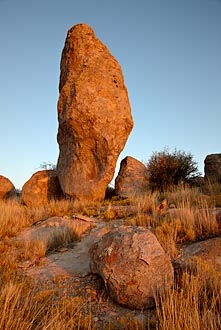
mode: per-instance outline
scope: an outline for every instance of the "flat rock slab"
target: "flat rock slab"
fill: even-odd
[[[80,241],[76,242],[75,246],[63,252],[57,252],[49,254],[48,256],[41,259],[41,266],[35,266],[27,267],[26,274],[30,276],[38,279],[42,281],[48,280],[52,280],[57,277],[83,277],[88,275],[91,273],[90,266],[90,260],[89,251],[92,245],[96,242],[105,234],[109,231],[115,226],[117,226],[116,222],[110,223],[97,223],[95,228],[91,230],[89,235],[83,236]]]
[[[72,230],[76,235],[76,239],[78,239],[86,232],[92,228],[97,226],[98,220],[78,215],[75,215],[71,217],[59,217],[55,216],[50,218],[46,220],[41,220],[35,223],[30,227],[26,229],[17,235],[15,239],[25,241],[37,241],[35,240],[43,241],[48,244],[52,238],[53,240],[53,235],[59,234],[66,229]]]
[[[180,268],[184,270],[189,269],[194,257],[201,259],[201,261],[209,265],[214,269],[219,272],[221,272],[221,237],[217,237],[215,238],[207,239],[207,240],[194,243],[183,247],[182,252],[182,256],[178,259],[176,260],[175,267],[179,269]]]

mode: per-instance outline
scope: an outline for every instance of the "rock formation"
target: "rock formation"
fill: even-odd
[[[170,260],[154,235],[147,229],[140,227],[131,227],[122,225],[106,234],[96,243],[92,247],[90,251],[91,257],[91,269],[93,273],[97,273],[103,278],[110,296],[118,303],[132,309],[140,309],[153,307],[155,303],[155,298],[165,290],[165,287],[172,285],[173,281],[173,268]]]
[[[122,160],[120,165],[120,169],[117,177],[115,180],[115,194],[120,196],[123,197],[129,197],[132,195],[143,193],[148,190],[148,177],[147,170],[144,164],[132,157],[128,156]]]
[[[0,176],[0,200],[7,199],[9,197],[10,197],[15,194],[15,188],[11,181],[7,178],[1,175]]]
[[[79,24],[69,29],[61,57],[58,111],[59,127],[58,131],[59,155],[57,167],[58,175],[63,192],[73,198],[90,201],[103,199],[108,183],[112,180],[117,159],[125,144],[133,126],[130,106],[127,91],[120,66],[116,60],[110,53],[108,49],[95,35],[92,29],[85,24]]]
[[[61,198],[63,194],[58,180],[57,174],[55,170],[44,170],[34,173],[32,176],[24,185],[22,189],[22,202],[27,206],[44,204],[48,203],[49,200],[53,199],[57,199]]]
[[[219,154],[213,154],[207,155],[204,161],[204,167],[205,177],[208,181],[212,183],[216,182],[220,182],[221,184],[221,153]]]

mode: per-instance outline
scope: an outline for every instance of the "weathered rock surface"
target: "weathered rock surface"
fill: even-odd
[[[15,194],[15,188],[12,182],[7,178],[1,175],[0,176],[0,200],[6,199],[14,194]]]
[[[56,170],[43,170],[35,173],[32,176],[24,185],[22,189],[22,199],[23,203],[27,205],[27,206],[45,204],[52,199],[60,199],[63,195],[58,179]]]
[[[54,275],[68,277],[73,277],[77,275],[84,276],[91,274],[90,265],[90,256],[89,251],[95,242],[99,241],[103,235],[110,231],[115,226],[117,222],[109,223],[111,224],[101,223],[97,220],[90,217],[91,221],[82,220],[86,217],[78,216],[75,217],[53,217],[36,224],[32,227],[25,230],[16,237],[17,240],[21,240],[26,242],[37,241],[46,242],[47,246],[52,245],[53,238],[59,236],[65,230],[73,231],[75,244],[74,243],[74,248],[70,248],[60,254],[60,248],[58,252],[52,253],[45,258],[41,266],[37,268],[32,268],[28,270],[28,274],[31,275],[35,274],[42,281],[46,281],[53,278]],[[21,265],[22,269],[30,265],[26,263]]]
[[[51,290],[56,293],[56,297],[68,299],[66,297],[81,297],[86,304],[89,303],[89,309],[92,315],[96,315],[93,319],[93,327],[99,330],[112,327],[119,329],[126,329],[125,320],[129,320],[127,324],[131,327],[145,329],[148,323],[150,329],[155,329],[157,320],[156,310],[152,309],[147,312],[146,310],[131,310],[117,304],[108,297],[103,281],[97,274],[91,274],[90,265],[90,256],[89,252],[92,246],[101,239],[101,237],[114,228],[123,224],[120,220],[102,223],[94,218],[89,218],[78,214],[73,217],[55,217],[37,222],[31,227],[18,234],[13,240],[20,240],[25,243],[24,246],[16,243],[16,248],[20,247],[21,262],[19,264],[20,271],[24,271],[25,275],[31,278],[39,289],[43,292]],[[189,267],[190,261],[200,257],[203,263],[210,263],[208,270],[208,276],[212,273],[221,271],[220,265],[221,237],[195,243],[184,246],[179,260],[183,271],[192,271]],[[73,243],[60,247],[60,245],[44,257],[39,260],[39,254],[31,253],[29,260],[23,249],[35,246],[36,239],[40,241],[45,240],[50,243],[50,237],[55,235],[62,227],[73,229],[80,238]],[[47,235],[51,229],[51,235]],[[198,269],[193,265],[195,271]],[[26,259],[22,259],[24,254]]]
[[[115,221],[108,223],[101,223],[93,218],[91,220],[93,224],[90,231],[87,227],[90,223],[83,221],[84,217],[80,216],[78,220],[78,214],[75,219],[70,219],[54,217],[33,226],[20,233],[18,239],[25,240],[25,246],[31,246],[32,242],[28,243],[29,239],[34,240],[38,239],[41,240],[45,237],[41,233],[47,230],[47,226],[55,230],[64,225],[70,225],[75,229],[75,224],[82,230],[88,229],[80,235],[80,240],[63,248],[58,248],[53,252],[51,252],[39,260],[35,260],[31,255],[31,259],[23,261],[19,263],[19,268],[25,272],[25,276],[29,277],[41,291],[47,290],[52,290],[60,297],[67,299],[67,297],[80,297],[85,302],[85,306],[89,305],[89,309],[92,316],[94,316],[92,325],[94,329],[101,330],[108,328],[123,329],[127,328],[125,319],[129,325],[136,324],[136,328],[145,328],[146,323],[150,324],[150,312],[152,316],[151,321],[154,329],[155,314],[151,312],[131,310],[114,303],[114,301],[108,297],[102,278],[96,274],[92,274],[90,268],[90,258],[89,251],[92,245],[110,230],[121,223],[121,221]],[[77,233],[80,231],[77,226]],[[70,221],[75,221],[72,225]]]
[[[132,227],[120,226],[106,234],[96,243],[92,247],[90,251],[91,257],[91,268],[93,273],[97,273],[103,278],[110,296],[118,303],[133,309],[139,309],[153,307],[155,303],[155,297],[164,291],[166,287],[172,285],[173,281],[173,268],[170,260],[159,243],[154,235],[147,229],[140,227]]]
[[[207,155],[204,161],[204,166],[205,178],[211,182],[211,183],[216,182],[220,182],[221,184],[221,153],[219,154],[213,154]]]
[[[76,199],[90,201],[103,199],[108,183],[112,180],[117,159],[125,144],[133,126],[130,106],[126,87],[120,66],[116,60],[110,53],[108,49],[95,35],[92,29],[85,24],[79,24],[69,29],[62,54],[60,69],[61,69],[59,90],[58,113],[59,126],[58,133],[58,141],[60,150],[57,167],[59,180],[64,193]]]
[[[196,265],[196,260],[200,260],[202,264],[206,264],[215,271],[221,272],[221,237],[217,237],[203,241],[197,242],[183,247],[181,258],[177,259],[174,265],[177,270],[185,271],[189,271],[191,272],[196,270],[195,263]]]
[[[132,195],[143,193],[147,190],[148,186],[148,179],[147,170],[144,164],[134,158],[130,156],[128,156],[122,160],[120,165],[120,169],[117,177],[115,180],[115,194],[116,194],[122,197],[129,197]]]

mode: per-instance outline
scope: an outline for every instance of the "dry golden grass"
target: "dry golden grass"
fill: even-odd
[[[22,242],[15,243],[7,241],[0,244],[0,329],[9,330],[50,330],[59,329],[63,330],[74,329],[92,329],[92,317],[90,312],[86,307],[86,303],[79,297],[74,297],[67,300],[63,298],[58,299],[57,291],[43,289],[34,287],[32,282],[24,276],[18,267],[19,263],[29,257],[29,252],[17,245]],[[36,246],[37,251],[34,253],[39,254],[40,249]],[[36,248],[32,244],[31,249]],[[30,246],[25,247],[30,248]],[[43,248],[43,253],[45,252]]]
[[[177,243],[184,243],[190,241],[195,241],[213,237],[219,234],[219,226],[214,213],[210,209],[207,204],[205,200],[200,200],[198,206],[191,206],[191,201],[185,200],[178,204],[178,208],[171,210],[166,214],[162,218],[160,222],[156,226],[156,230],[155,232],[157,237],[166,251],[170,254],[171,258],[176,257],[177,251],[176,247]]]
[[[136,206],[137,206],[137,215],[150,214],[154,217],[155,213],[156,213],[157,207],[159,203],[160,195],[158,192],[154,192],[152,193],[148,192],[141,195],[135,195],[131,197],[131,203]]]
[[[13,330],[96,329],[93,324],[93,316],[85,301],[79,298],[58,299],[56,292],[49,290],[38,290],[31,285],[27,279],[22,276],[18,269],[18,264],[22,261],[29,259],[31,255],[40,258],[46,254],[49,249],[53,249],[76,239],[76,232],[68,229],[54,233],[48,243],[37,240],[31,243],[13,242],[7,238],[14,236],[19,232],[39,220],[54,216],[70,215],[79,212],[90,215],[96,215],[102,205],[88,205],[74,204],[69,200],[62,201],[52,201],[47,205],[40,207],[26,207],[15,201],[0,202],[0,316],[0,329]],[[219,234],[220,229],[214,215],[211,211],[211,205],[205,197],[196,189],[184,189],[166,193],[162,195],[158,193],[148,193],[141,196],[134,196],[129,203],[137,207],[137,215],[125,219],[125,223],[144,226],[151,229],[156,235],[167,253],[174,259],[178,252],[177,244],[213,237]],[[221,274],[205,264],[197,262],[197,271],[193,274],[183,273],[178,282],[160,298],[156,300],[156,311],[155,330],[199,330],[203,329],[216,330],[220,329],[221,319]],[[147,324],[126,317],[119,320],[122,325],[122,329],[153,329],[153,320]],[[159,209],[159,204],[165,198],[168,205],[174,204],[174,209]],[[120,200],[116,198],[112,201],[107,205],[128,205],[128,200]],[[109,206],[106,213],[107,220],[113,220],[113,215]],[[116,329],[115,325],[110,322],[105,325],[105,329]]]
[[[56,296],[54,291],[46,290],[38,293],[33,289],[27,289],[25,283],[19,283],[8,282],[5,286],[1,287],[0,304],[0,310],[1,314],[0,323],[0,329],[9,330],[28,330],[32,329],[37,330],[53,330],[57,329],[61,330],[76,329],[92,329],[92,318],[90,314],[87,315],[84,310],[85,305],[81,298],[77,297],[68,299],[56,300]]]
[[[14,245],[17,249],[19,251],[20,259],[24,261],[29,260],[33,260],[33,261],[41,258],[45,256],[48,251],[47,242],[44,240],[34,240],[30,241],[18,241],[14,243]]]
[[[137,205],[138,214],[134,217],[126,220],[127,224],[147,227],[155,233],[162,246],[172,259],[178,255],[177,243],[183,243],[200,240],[215,236],[219,234],[220,230],[216,217],[209,204],[207,198],[196,189],[188,189],[174,190],[161,195],[158,193],[148,194],[144,194],[141,196],[135,196],[131,201],[133,205]],[[166,200],[168,206],[173,205],[174,208],[166,208],[160,209],[159,206],[162,200]]]
[[[38,221],[42,219],[46,219],[50,217],[57,216],[64,216],[71,215],[77,212],[83,212],[86,208],[86,206],[79,202],[74,202],[68,199],[60,200],[51,200],[48,204],[44,205],[34,206],[30,207],[26,207],[16,200],[12,200],[5,201],[0,201],[0,224],[1,222],[0,230],[0,239],[7,237],[11,237],[16,235],[20,231]]]
[[[163,296],[157,305],[158,324],[157,329],[160,330],[200,330],[204,329],[209,330],[216,330],[220,329],[221,319],[221,299],[220,295],[221,291],[221,273],[217,272],[208,265],[198,261],[197,266],[197,274],[193,275],[184,272],[179,282]]]
[[[0,239],[4,238],[5,236],[9,236],[9,237],[13,236],[19,231],[25,227],[29,226],[31,224],[31,220],[29,215],[25,208],[26,207],[21,206],[19,202],[12,200],[11,200],[7,202],[5,201],[0,201],[0,224],[1,222],[0,231]]]

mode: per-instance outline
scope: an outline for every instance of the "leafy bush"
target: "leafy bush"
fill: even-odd
[[[162,151],[158,152],[154,152],[151,157],[147,164],[147,169],[149,176],[149,185],[152,190],[160,190],[161,192],[181,183],[184,184],[190,183],[192,179],[199,175],[197,164],[193,159],[192,153],[186,153],[175,149],[171,154],[167,148]]]

